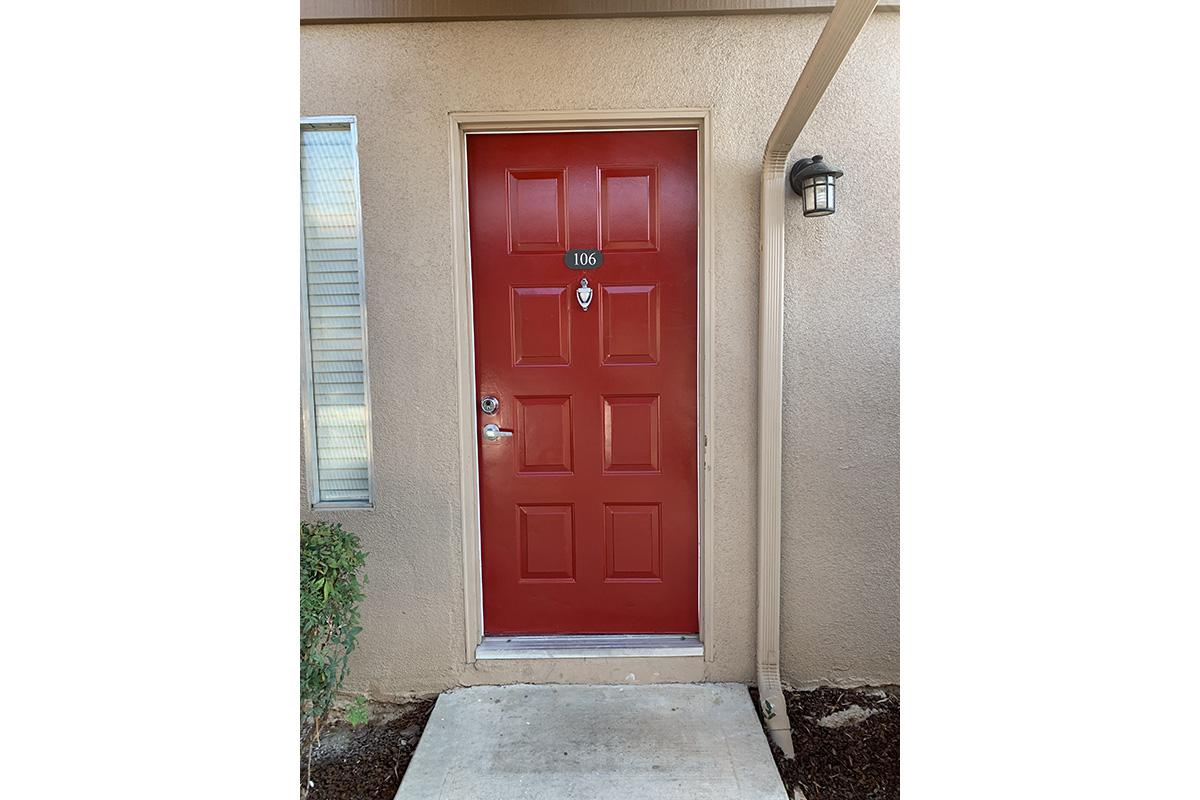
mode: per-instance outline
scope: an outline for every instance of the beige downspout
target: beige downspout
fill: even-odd
[[[758,600],[757,672],[760,705],[772,739],[788,757],[795,757],[779,669],[780,603],[782,363],[782,326],[784,263],[784,209],[787,156],[851,46],[876,5],[876,0],[838,0],[767,142],[763,160],[760,207],[759,415]]]

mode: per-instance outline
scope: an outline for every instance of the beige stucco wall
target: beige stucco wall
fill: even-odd
[[[822,152],[847,174],[838,184],[838,211],[830,218],[804,220],[800,203],[788,202],[784,357],[781,666],[783,678],[794,684],[899,681],[899,14],[877,15],[863,32],[799,139],[793,156]]]
[[[312,512],[301,485],[303,516],[335,520],[360,533],[368,552],[370,582],[349,687],[382,698],[479,682],[613,680],[754,680],[758,181],[763,144],[827,17],[811,14],[691,18],[306,26],[301,29],[302,114],[358,115],[368,301],[377,501],[374,511]],[[448,111],[710,107],[713,115],[715,229],[715,577],[714,661],[667,659],[465,662],[464,646]],[[782,670],[790,683],[898,681],[898,13],[876,13],[807,128],[796,153],[816,149],[846,171],[837,215],[821,220],[802,220],[797,197],[790,201],[786,331]]]

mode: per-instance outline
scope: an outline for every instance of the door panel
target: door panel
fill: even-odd
[[[661,321],[657,284],[616,285],[606,283],[601,288],[599,294],[602,345],[601,362],[605,365],[628,364],[657,364]]]
[[[658,228],[657,203],[657,168],[653,166],[641,167],[603,167],[599,168],[600,199],[601,249],[605,251],[637,251],[652,252],[657,248]]]
[[[565,203],[566,181],[565,170],[514,170],[508,172],[507,209],[510,253],[563,252],[566,229],[566,207]]]
[[[570,303],[573,295],[568,288],[560,286],[513,286],[511,290],[510,311],[513,365],[517,367],[568,366],[570,359]]]
[[[604,417],[604,472],[627,472],[660,473],[659,395],[623,396],[603,395]]]
[[[494,395],[500,404],[493,414],[475,412],[479,429],[491,422],[512,435],[479,442],[484,628],[486,634],[695,633],[698,629],[697,420],[697,134],[693,130],[469,135],[466,141],[477,399]],[[562,257],[569,249],[602,249],[604,265],[587,271],[567,269]],[[584,276],[594,294],[586,311],[575,297]]]
[[[516,405],[516,424],[514,432],[516,443],[517,473],[523,475],[567,474],[573,473],[573,429],[570,396],[519,396],[514,398]]]

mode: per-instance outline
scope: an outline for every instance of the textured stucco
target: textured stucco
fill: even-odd
[[[898,15],[876,16],[865,28],[799,140],[793,155],[819,152],[847,174],[838,183],[838,211],[829,218],[804,220],[799,202],[787,203],[784,344],[781,673],[791,684],[899,682],[899,76]]]
[[[382,698],[479,682],[754,680],[758,182],[763,144],[827,17],[818,15],[306,26],[301,29],[302,115],[356,114],[359,121],[377,496],[374,511],[310,512],[301,486],[303,517],[337,520],[360,534],[370,555],[368,594],[349,687]],[[715,253],[715,617],[711,631],[716,659],[641,659],[464,663],[461,536],[448,112],[477,110],[618,109],[708,106],[713,114]],[[816,148],[845,170],[838,215],[822,220],[801,220],[798,197],[789,201],[785,392],[782,676],[790,682],[898,681],[898,14],[876,13],[835,79],[796,150]]]

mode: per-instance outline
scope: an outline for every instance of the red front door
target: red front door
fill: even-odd
[[[694,130],[468,135],[467,150],[477,403],[493,396],[499,403],[492,414],[476,407],[479,446],[484,627],[487,634],[694,633],[698,631],[697,418],[697,136]],[[574,249],[599,249],[604,263],[587,271],[568,269],[563,255]],[[584,277],[593,294],[586,310],[576,294]],[[495,439],[484,438],[488,423],[501,429]]]

